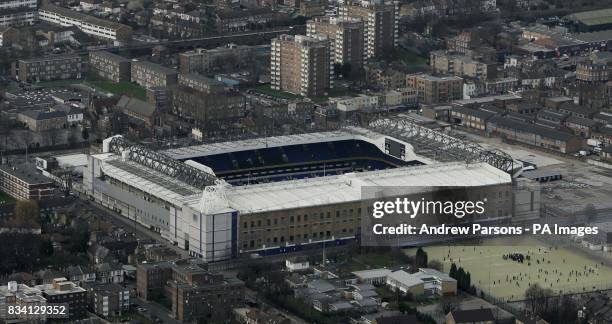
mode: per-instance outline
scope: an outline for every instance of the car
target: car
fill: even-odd
[[[140,306],[141,307],[137,307],[137,311],[141,312],[145,312],[148,310],[144,307]]]

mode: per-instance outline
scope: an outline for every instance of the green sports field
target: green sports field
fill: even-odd
[[[452,262],[470,272],[472,284],[490,295],[507,300],[523,300],[525,291],[531,284],[538,283],[543,287],[552,289],[555,294],[561,293],[590,291],[600,289],[612,289],[612,268],[603,265],[583,255],[561,247],[557,248],[542,245],[536,241],[528,245],[512,246],[493,245],[473,246],[433,246],[425,248],[429,260],[438,260],[444,263],[444,271],[448,273]],[[525,256],[529,255],[531,260],[520,263],[511,259],[503,260],[502,255],[521,252]],[[411,249],[406,251],[410,255],[415,255],[415,250]]]

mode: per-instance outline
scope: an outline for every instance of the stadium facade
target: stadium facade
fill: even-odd
[[[414,153],[413,145],[396,138],[362,128],[351,127],[341,131],[304,134],[209,144],[155,152],[116,136],[103,140],[103,153],[91,155],[84,173],[84,188],[90,199],[130,219],[160,233],[162,237],[188,251],[190,255],[202,258],[209,262],[232,259],[244,254],[269,255],[328,245],[341,245],[360,238],[360,217],[364,214],[362,188],[369,186],[481,186],[490,191],[488,203],[495,208],[496,220],[511,220],[516,204],[513,200],[511,174],[483,162],[438,162]]]

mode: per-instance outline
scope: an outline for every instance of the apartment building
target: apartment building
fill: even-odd
[[[605,82],[611,79],[612,71],[612,56],[610,52],[601,51],[603,52],[593,52],[587,61],[577,63],[576,68],[576,80],[580,82],[592,83],[601,82]]]
[[[0,27],[32,25],[35,21],[37,8],[37,0],[8,0],[0,2]]]
[[[232,309],[242,302],[244,294],[244,283],[236,278],[226,278],[222,275],[209,272],[202,267],[201,261],[191,260],[180,260],[173,262],[165,262],[138,264],[137,269],[137,288],[140,296],[148,297],[164,295],[171,305],[171,316],[181,322],[196,322],[203,319],[215,323],[223,322],[231,313]]]
[[[80,79],[82,75],[83,66],[81,57],[77,55],[58,56],[51,56],[27,59],[22,59],[12,64],[12,75],[17,80],[25,82],[34,82],[69,79]]]
[[[445,75],[451,75],[474,78],[484,80],[495,78],[497,70],[497,64],[492,62],[489,63],[480,61],[466,55],[457,55],[451,54],[445,51],[432,51],[430,54],[430,65],[434,73]]]
[[[180,86],[184,86],[200,92],[211,93],[219,93],[224,91],[225,84],[221,82],[214,79],[210,78],[197,74],[182,74],[182,73],[178,75],[178,83]]]
[[[223,322],[231,312],[233,308],[242,303],[244,296],[244,283],[238,279],[234,278],[226,278],[221,274],[212,273],[189,261],[185,262],[178,261],[173,264],[173,279],[168,284],[169,298],[172,302],[171,313],[173,317],[182,322],[195,322],[203,319],[215,323]]]
[[[96,38],[104,39],[121,43],[129,42],[132,37],[132,30],[129,26],[74,11],[67,8],[57,6],[49,4],[43,4],[38,11],[38,16],[40,20],[63,26],[75,26],[85,33]]]
[[[86,290],[87,290],[89,298],[88,303],[92,311],[99,316],[106,318],[118,316],[128,311],[130,306],[130,289],[122,287],[121,285],[114,283],[88,283],[83,285]]]
[[[166,282],[172,277],[172,263],[164,261],[165,262],[149,263],[143,263],[138,265],[136,274],[137,282],[136,287],[137,295],[145,300],[150,300],[163,295]]]
[[[339,13],[340,17],[351,17],[361,19],[364,23],[364,58],[366,59],[383,55],[390,53],[397,44],[398,38],[398,29],[399,15],[398,2],[386,3],[374,0],[366,1],[368,0],[357,3],[350,3],[339,7]]]
[[[178,86],[173,93],[173,110],[177,115],[186,120],[191,121],[195,124],[203,126],[212,122],[235,119],[244,116],[246,107],[246,99],[237,91],[230,89],[223,89],[219,91],[199,91],[187,86]]]
[[[130,81],[131,75],[131,61],[128,59],[118,55],[104,51],[96,51],[89,54],[90,71],[103,78],[116,82]]]
[[[226,60],[232,60],[236,67],[243,67],[251,61],[250,58],[257,56],[269,56],[270,52],[270,45],[265,45],[247,46],[241,45],[229,44],[225,46],[212,49],[197,49],[179,54],[179,71],[184,74],[193,73],[208,73],[216,68],[220,68],[219,64]]]
[[[46,301],[41,291],[25,284],[21,284],[15,281],[11,281],[4,285],[0,286],[0,310],[6,312],[7,305],[32,306],[41,305],[45,305]],[[35,322],[42,322],[43,318],[39,315],[28,314],[27,312],[24,314],[19,314],[16,319],[9,321],[12,322],[18,323]]]
[[[317,17],[307,22],[307,36],[313,37],[319,34],[327,36],[330,41],[330,51],[331,61],[335,64],[343,65],[348,64],[352,70],[361,70],[363,66],[364,33],[363,28],[363,23],[360,19],[352,18],[322,17]]]
[[[325,10],[327,6],[327,0],[308,0],[304,1],[299,1],[299,15],[306,17],[312,17],[321,16],[325,15]]]
[[[147,88],[156,87],[169,87],[177,84],[178,76],[178,72],[174,69],[169,68],[164,66],[146,61],[136,61],[132,62],[131,71],[131,81]]]
[[[425,104],[430,104],[447,103],[453,100],[461,99],[463,95],[463,79],[455,76],[443,77],[438,77],[425,74],[415,74],[413,75],[407,75],[406,83],[408,87],[417,89],[419,102]]]
[[[35,288],[41,291],[48,304],[58,304],[63,303],[67,304],[68,311],[71,318],[84,316],[87,312],[87,291],[83,288],[70,281],[65,278],[54,278],[52,283],[35,286]]]
[[[331,76],[333,73],[333,66],[330,60],[329,40],[324,36],[318,35],[314,37],[299,35],[294,36],[290,35],[283,35],[272,40],[271,69],[271,83],[272,89],[285,91],[304,96],[319,96],[324,95],[326,89],[331,87]]]
[[[53,181],[39,173],[36,169],[34,165],[28,164],[12,165],[8,165],[0,165],[0,190],[14,198],[20,200],[39,200],[53,197],[55,189]]]
[[[284,16],[279,14],[268,7],[262,7],[258,8],[241,10],[236,10],[230,9],[220,10],[216,12],[216,24],[218,32],[225,33],[237,32],[250,30],[258,27],[260,28],[264,26],[268,23],[284,19]]]

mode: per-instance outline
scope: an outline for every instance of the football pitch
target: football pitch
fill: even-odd
[[[524,300],[524,293],[530,284],[539,283],[542,287],[551,289],[555,294],[564,293],[574,293],[612,288],[612,268],[604,265],[583,255],[562,247],[555,247],[544,245],[538,242],[531,242],[526,245],[493,245],[471,246],[432,246],[424,248],[428,255],[428,260],[440,260],[444,266],[444,272],[448,273],[453,262],[471,274],[471,283],[484,292],[495,297],[509,301]],[[519,253],[524,255],[526,259],[521,263],[508,258],[504,260],[503,256],[513,253]],[[411,249],[406,252],[410,255],[415,255],[416,249]]]

